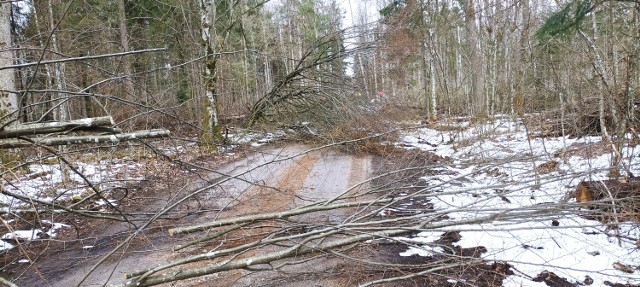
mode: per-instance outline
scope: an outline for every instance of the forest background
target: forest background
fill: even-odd
[[[352,123],[371,103],[391,113],[410,110],[413,116],[433,120],[439,117],[470,116],[485,118],[500,114],[521,115],[534,112],[552,112],[562,122],[567,133],[596,128],[614,134],[625,131],[632,116],[639,80],[637,61],[639,29],[637,4],[632,1],[459,1],[425,0],[345,2],[334,0],[313,1],[309,0],[266,1],[252,0],[205,1],[20,1],[4,6],[5,27],[11,30],[12,44],[3,50],[4,72],[16,74],[15,83],[2,89],[14,103],[4,114],[4,122],[38,122],[110,115],[124,129],[162,127],[175,130],[179,126],[197,129],[205,141],[218,140],[223,126],[231,120],[241,118],[246,127],[265,121],[289,126],[308,120],[324,130],[331,130],[343,123]]]

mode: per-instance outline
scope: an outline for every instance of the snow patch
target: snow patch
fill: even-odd
[[[583,282],[586,274],[595,280],[592,286],[603,286],[605,282],[640,284],[640,271],[630,274],[614,269],[613,264],[618,261],[627,266],[640,266],[640,251],[636,245],[636,240],[640,239],[640,226],[636,223],[620,223],[615,230],[609,230],[605,224],[580,217],[576,208],[564,211],[558,209],[557,203],[562,201],[575,202],[571,194],[581,180],[606,179],[611,159],[611,154],[596,155],[586,158],[576,155],[560,158],[556,156],[570,148],[572,144],[590,145],[600,143],[600,137],[571,138],[567,137],[543,138],[529,138],[521,122],[503,118],[490,123],[473,126],[469,122],[449,123],[458,128],[442,131],[429,128],[423,128],[404,133],[396,145],[403,148],[424,150],[452,159],[452,163],[438,168],[435,175],[423,177],[434,197],[430,201],[437,212],[446,212],[449,221],[472,220],[484,217],[497,216],[493,220],[480,224],[452,226],[436,230],[440,232],[460,232],[461,240],[453,244],[463,248],[483,246],[488,250],[481,257],[489,261],[507,261],[519,272],[505,279],[504,286],[545,286],[544,283],[534,282],[530,279],[545,270],[550,271],[572,282]],[[430,256],[441,251],[432,244],[436,232],[420,233],[414,238],[397,238],[411,246],[401,256]],[[640,158],[634,155],[634,146],[628,145],[621,151],[632,173],[640,173]],[[526,217],[527,211],[549,209],[547,216]],[[557,167],[541,173],[537,166],[555,160]],[[507,219],[500,219],[500,214],[515,215],[522,212],[523,217],[511,216]],[[379,215],[385,216],[387,212],[383,210]]]
[[[134,171],[142,167],[142,165],[127,159],[116,159],[114,160],[102,160],[97,163],[91,163],[77,162],[73,163],[74,169],[83,175],[81,176],[69,170],[67,178],[72,182],[63,182],[63,170],[60,164],[50,164],[40,163],[28,165],[29,173],[16,179],[6,183],[2,187],[5,191],[19,195],[32,198],[46,202],[50,202],[54,200],[67,200],[90,192],[86,180],[101,190],[107,190],[116,187],[122,186],[124,182],[120,180],[112,181],[117,178],[128,180],[142,180],[142,178],[130,176]],[[0,204],[10,209],[23,207],[24,203],[18,201],[11,196],[4,194],[0,194]]]

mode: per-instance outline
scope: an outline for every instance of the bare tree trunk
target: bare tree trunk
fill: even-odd
[[[605,118],[606,120],[605,99],[605,95],[609,89],[609,85],[610,83],[608,75],[604,65],[604,61],[598,48],[596,45],[597,38],[592,39],[582,31],[579,31],[580,35],[583,37],[594,54],[595,59],[593,64],[597,74],[600,78],[600,81],[597,81],[599,98],[599,113],[600,125],[603,135],[607,138],[609,138],[609,134],[607,128]],[[593,18],[592,26],[594,31],[594,35],[597,35],[597,27],[594,16]]]
[[[122,52],[127,52],[131,49],[129,47],[127,23],[125,7],[125,0],[118,0],[118,9],[120,42],[122,47]],[[135,97],[135,92],[134,87],[131,76],[132,75],[130,62],[126,56],[122,58],[124,77],[124,81],[125,99],[131,99]]]
[[[250,33],[250,31],[247,31],[245,21],[245,14],[242,10],[239,16],[239,24],[242,30],[247,32],[242,36],[242,43],[244,51],[242,60],[243,66],[243,90],[242,97],[241,106],[248,106],[252,102],[250,99],[250,93],[249,72],[249,68],[248,53],[249,49],[246,33]]]
[[[427,48],[428,50],[427,44],[428,38],[427,31],[425,31],[424,38],[421,44],[421,52],[422,56],[421,65],[422,78],[421,80],[425,99],[426,107],[426,118],[430,120],[432,116],[431,113],[431,103],[429,95],[429,89],[427,84],[429,80],[429,75],[433,79],[433,74],[430,75],[428,69],[432,66],[432,62],[428,62],[428,53]],[[425,26],[427,23],[423,19]],[[421,4],[424,5],[424,3]]]
[[[530,53],[529,46],[529,37],[531,25],[531,8],[529,5],[529,1],[521,1],[522,21],[522,26],[523,28],[518,43],[518,47],[515,51],[515,64],[514,69],[515,71],[513,81],[515,96],[512,97],[511,106],[512,113],[520,114],[524,112],[524,88],[522,83],[526,73],[526,62],[528,61]],[[535,62],[533,68],[535,74]],[[518,21],[517,17],[514,21]]]
[[[613,91],[611,91],[613,83],[611,76],[607,71],[605,67],[605,63],[600,51],[597,46],[597,24],[594,16],[592,16],[592,26],[594,33],[593,39],[580,30],[578,32],[587,43],[595,58],[593,65],[595,70],[601,81],[597,81],[599,100],[599,121],[603,139],[609,142],[613,150],[613,157],[610,166],[609,176],[613,178],[619,177],[619,170],[621,163],[621,152],[609,133],[607,125],[606,107],[606,95],[611,95]],[[623,141],[625,137],[621,137],[618,141]]]
[[[426,118],[429,119],[431,118],[431,104],[429,94],[428,92],[429,90],[428,86],[429,76],[428,70],[430,65],[428,62],[426,47],[426,43],[422,43],[422,49],[421,54],[422,52],[421,70],[420,68],[421,74],[421,86],[422,86],[425,99],[426,109]]]
[[[155,130],[144,130],[127,133],[104,135],[93,135],[71,136],[50,137],[32,138],[28,140],[20,139],[12,139],[0,141],[0,149],[5,148],[17,148],[29,146],[37,146],[41,145],[48,146],[62,145],[81,144],[90,144],[106,142],[115,143],[113,144],[123,141],[134,140],[144,138],[152,138],[165,137],[169,136],[169,130],[157,129]]]
[[[428,4],[423,0],[420,3],[421,10],[420,12],[424,31],[423,40],[421,44],[422,60],[423,87],[427,105],[427,118],[431,120],[436,119],[436,78],[435,71],[436,59],[435,59],[437,44],[435,31],[431,26],[435,25],[433,18],[430,19],[430,23],[426,21],[425,10],[432,18],[436,14],[433,10],[437,10],[437,4],[435,4],[436,8],[432,10],[431,6],[427,7]],[[429,76],[430,92],[427,83],[427,75]]]
[[[8,138],[32,135],[67,131],[86,130],[94,129],[98,127],[112,127],[115,123],[111,117],[99,117],[95,118],[88,118],[59,122],[31,123],[33,124],[21,124],[10,127],[0,131],[0,138]]]
[[[217,61],[219,56],[215,53],[216,45],[216,27],[215,29],[216,10],[215,1],[211,0],[200,0],[202,32],[202,40],[205,52],[205,81],[206,109],[207,113],[204,119],[203,129],[205,127],[205,140],[210,142],[219,139],[221,130],[219,125],[218,102],[218,97],[216,88],[217,80]]]
[[[373,53],[371,60],[372,60],[371,64],[373,77],[373,94],[375,94],[380,90],[379,87],[377,73],[377,63],[376,59],[377,57],[377,53]]]
[[[436,83],[436,73],[435,64],[436,66],[435,59],[435,48],[436,47],[432,46],[431,59],[430,66],[429,64],[431,78],[430,79],[431,88],[430,107],[430,116],[433,121],[437,118],[437,106]],[[434,33],[433,35],[433,46],[437,43]]]
[[[54,119],[60,121],[64,121],[68,120],[70,116],[69,111],[68,99],[64,91],[66,91],[66,85],[64,73],[65,68],[65,64],[63,62],[54,64],[54,74],[57,91],[58,100],[52,103],[56,103],[57,107],[53,107]],[[47,1],[48,6],[49,24],[51,31],[51,45],[53,52],[57,55],[61,55],[58,44],[57,37],[55,32],[56,26],[54,22],[54,17],[52,4],[52,0]],[[68,175],[69,171],[67,165],[61,165],[61,170],[62,182],[68,182]],[[62,146],[60,149],[61,154],[66,154],[67,150],[67,146]]]
[[[478,30],[476,24],[476,14],[474,2],[473,0],[467,0],[465,3],[465,16],[466,14],[465,25],[466,33],[469,50],[469,72],[471,75],[471,86],[472,114],[479,116],[486,112],[486,106],[484,105],[483,88],[483,63],[478,44]]]
[[[66,90],[66,85],[64,75],[65,63],[54,63],[54,78],[57,90],[58,90],[58,100],[54,101],[58,106],[56,109],[54,106],[54,118],[61,121],[68,120],[69,118],[68,100],[64,92],[62,92]],[[52,0],[47,1],[48,6],[49,26],[51,30],[51,47],[53,51],[56,55],[60,55],[60,52],[56,34],[54,30],[56,27],[54,20]]]
[[[293,32],[293,26],[294,24],[292,20],[292,9],[293,5],[290,0],[287,0],[287,14],[288,30],[287,28],[288,35],[289,55],[289,59],[285,60],[286,64],[285,66],[286,70],[286,74],[289,74],[291,69],[294,67],[296,58],[294,48],[297,45],[294,45]]]
[[[17,94],[14,93],[15,89],[15,84],[14,69],[0,70],[0,128],[1,128],[18,120],[18,103]],[[0,4],[0,18],[3,19],[0,23],[0,43],[1,47],[0,52],[0,66],[8,66],[13,65],[14,55],[13,51],[10,49],[12,45],[11,28],[11,2],[4,2]]]
[[[460,28],[456,26],[455,36],[456,35],[455,59],[455,82],[456,88],[460,88],[462,84],[462,57],[461,53],[460,48],[462,44],[460,33]]]
[[[492,117],[495,113],[495,107],[497,99],[498,72],[498,56],[499,44],[497,36],[497,31],[493,31],[492,36],[492,40],[494,47],[492,58],[493,63],[491,65],[491,71],[492,69],[491,76],[492,76],[491,83],[491,87],[490,98],[488,107],[489,113]],[[493,26],[497,28],[498,24],[494,21]]]
[[[37,12],[38,8],[37,10],[34,6],[33,13],[33,18],[32,18],[35,23],[37,31],[40,31],[38,41],[41,47],[45,46],[42,35],[47,35],[41,27]],[[46,71],[45,86],[46,88],[52,90],[54,89],[53,77],[53,73],[51,70],[51,65],[44,65],[45,73]],[[50,101],[46,101],[43,105],[43,110],[46,111],[51,108],[52,104],[55,100],[55,93],[50,93]],[[51,120],[54,118],[47,116],[42,120]],[[23,62],[19,64],[24,64]],[[35,116],[38,117],[40,116]]]

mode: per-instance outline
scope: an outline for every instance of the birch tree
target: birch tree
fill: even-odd
[[[17,120],[18,102],[17,95],[15,92],[15,81],[13,69],[0,70],[0,127],[3,127]],[[13,63],[14,54],[12,49],[11,18],[12,7],[11,9],[11,2],[0,3],[0,26],[0,43],[1,47],[0,54],[0,66],[11,66]]]
[[[200,0],[201,18],[201,32],[205,63],[204,68],[205,104],[206,114],[203,121],[203,128],[205,128],[204,138],[208,141],[213,141],[220,138],[221,129],[219,120],[217,84],[217,64],[220,54],[216,53],[217,43],[217,36],[215,24],[216,18],[216,1],[212,0]]]

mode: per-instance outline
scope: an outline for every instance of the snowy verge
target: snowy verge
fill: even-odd
[[[586,219],[578,214],[587,212],[574,203],[572,193],[578,183],[584,180],[606,179],[611,159],[611,153],[597,152],[587,153],[585,149],[601,144],[599,137],[568,138],[529,138],[522,123],[505,119],[500,119],[490,123],[475,126],[463,121],[447,131],[423,128],[403,133],[397,145],[405,148],[425,150],[452,159],[451,163],[438,168],[436,175],[423,177],[435,197],[431,201],[436,211],[447,212],[448,221],[471,219],[507,211],[538,210],[540,215],[534,218],[499,219],[481,224],[452,226],[438,231],[459,231],[462,239],[456,244],[463,248],[484,246],[488,251],[481,256],[488,261],[505,261],[511,264],[515,272],[505,280],[504,286],[546,286],[545,282],[533,282],[533,278],[544,271],[549,271],[575,284],[583,284],[592,278],[594,286],[604,286],[606,282],[640,284],[640,251],[635,243],[640,237],[640,225],[629,221],[616,224],[615,228],[600,222]],[[400,254],[406,256],[415,255],[428,256],[438,251],[434,244],[433,232],[419,234],[410,240],[423,243]],[[634,175],[640,172],[640,160],[634,145],[626,145],[622,152],[626,164]],[[548,212],[544,213],[545,206],[550,206]],[[625,272],[620,266],[630,267]]]

